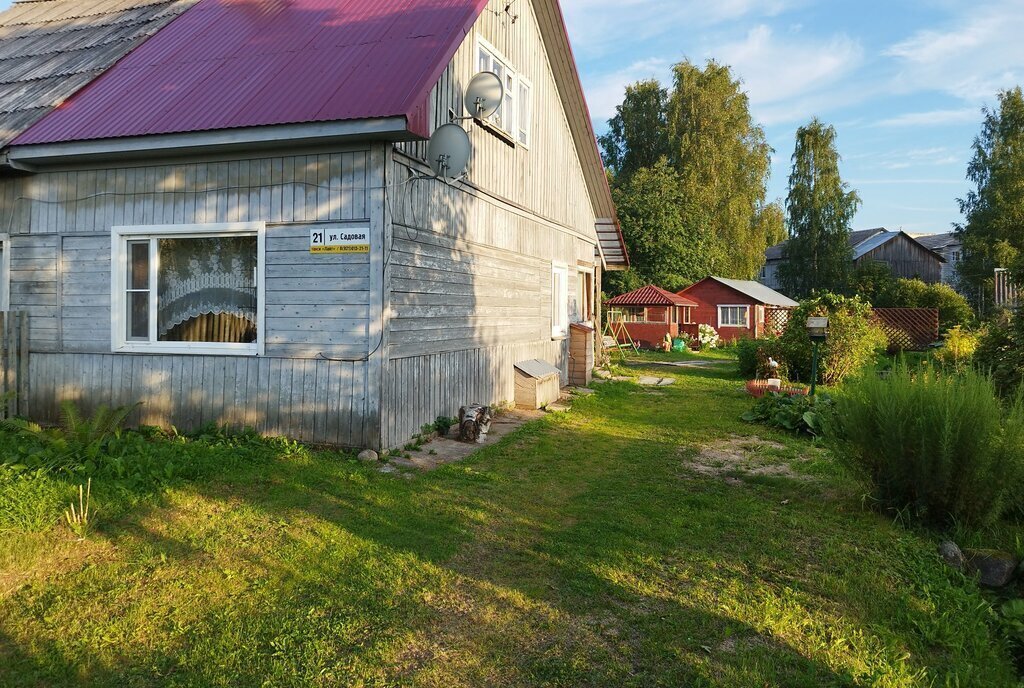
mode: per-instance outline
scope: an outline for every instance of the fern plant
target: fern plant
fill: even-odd
[[[118,435],[129,415],[141,404],[112,408],[100,405],[91,416],[84,415],[73,401],[64,401],[61,405],[61,424],[54,428],[45,428],[34,422],[17,418],[3,420],[0,424],[4,429],[35,439],[39,450],[30,450],[20,457],[18,466],[34,470],[66,470],[77,473],[93,473],[107,440]]]

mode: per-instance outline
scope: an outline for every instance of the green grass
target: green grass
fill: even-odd
[[[512,686],[1016,686],[1011,661],[990,631],[991,610],[971,583],[940,564],[932,537],[902,529],[862,507],[859,487],[839,473],[826,452],[805,441],[737,419],[751,405],[729,367],[682,369],[653,366],[656,375],[676,377],[676,385],[650,390],[627,383],[606,383],[566,414],[547,416],[467,460],[424,475],[383,474],[340,453],[291,450],[276,455],[244,442],[221,472],[132,499],[94,482],[96,529],[81,543],[45,514],[71,493],[41,491],[39,510],[0,535],[0,686],[333,686],[337,685]],[[758,474],[741,468],[699,473],[701,446],[749,443],[749,461],[783,471]],[[0,476],[0,497],[18,501],[8,476]]]

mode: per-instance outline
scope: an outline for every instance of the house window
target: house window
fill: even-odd
[[[0,234],[0,311],[6,311],[10,310],[10,253],[9,236],[6,234]]]
[[[115,351],[257,355],[263,353],[263,323],[264,223],[233,223],[229,224],[143,227],[114,227],[112,247],[112,346]]]
[[[680,310],[682,311],[682,324],[694,324],[692,318],[692,307],[687,306],[683,306]]]
[[[719,327],[740,327],[745,328],[749,327],[749,305],[722,305],[718,307],[718,319]]]
[[[565,337],[568,333],[569,312],[568,293],[568,269],[567,265],[552,264],[552,280],[551,284],[552,290],[551,312],[552,334],[553,338]]]
[[[497,75],[504,87],[503,101],[494,115],[490,118],[490,122],[512,137],[525,147],[529,145],[532,120],[531,106],[532,86],[528,80],[518,74],[509,61],[481,37],[477,37],[478,69],[482,71],[490,71]]]
[[[580,269],[577,273],[575,311],[576,320],[580,322],[590,322],[593,318],[593,273],[586,271]]]
[[[518,142],[527,148],[530,144],[530,139],[532,110],[531,106],[532,86],[525,78],[519,77],[519,90],[518,99],[519,103],[518,122]]]

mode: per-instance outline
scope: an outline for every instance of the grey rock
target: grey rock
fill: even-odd
[[[969,549],[964,551],[967,565],[967,572],[978,575],[980,584],[987,587],[998,588],[1007,585],[1013,578],[1020,563],[1013,555],[998,550],[982,549],[975,550]]]
[[[951,567],[960,571],[964,571],[967,565],[964,555],[958,545],[951,541],[945,541],[939,544],[939,552],[945,563]]]
[[[359,453],[357,457],[359,460],[369,462],[375,462],[379,460],[379,456],[376,451],[368,449]]]

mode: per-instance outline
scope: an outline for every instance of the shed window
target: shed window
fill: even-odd
[[[749,305],[723,305],[718,307],[718,315],[719,327],[749,327]]]
[[[568,333],[569,311],[568,282],[568,267],[565,265],[553,264],[552,271],[551,294],[552,294],[551,309],[552,337],[565,337]]]
[[[531,123],[532,113],[531,108],[532,86],[525,78],[519,77],[519,92],[518,99],[519,103],[518,122],[518,142],[527,148],[530,144]]]
[[[115,228],[112,264],[120,267],[114,270],[112,340],[115,350],[127,351],[259,354],[262,346],[263,280],[263,223],[231,225]]]

